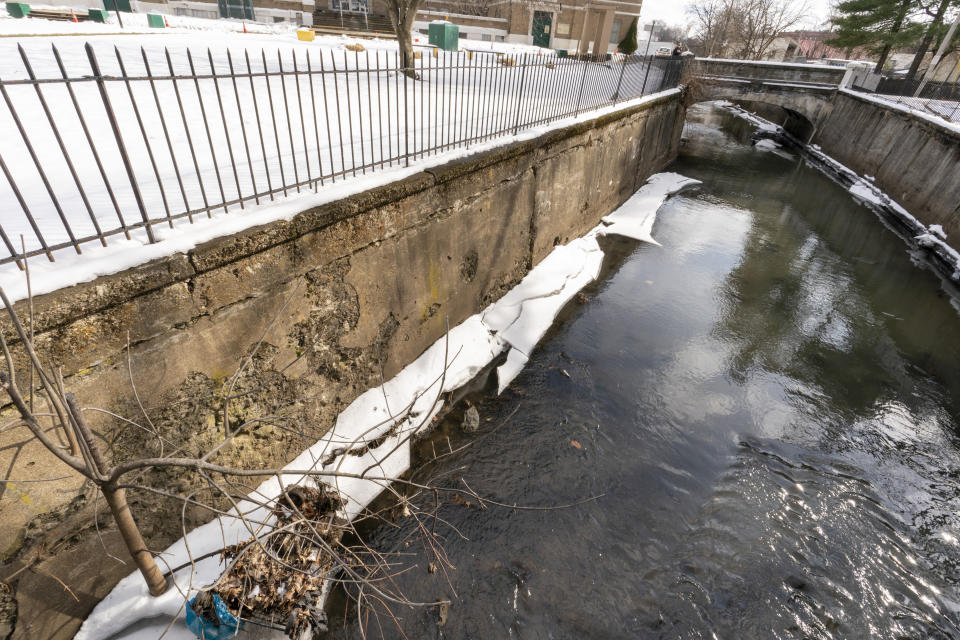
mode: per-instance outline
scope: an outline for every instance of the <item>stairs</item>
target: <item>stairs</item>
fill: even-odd
[[[324,32],[351,33],[393,34],[393,28],[389,18],[385,16],[360,14],[335,11],[325,8],[317,8],[313,15],[313,30]]]

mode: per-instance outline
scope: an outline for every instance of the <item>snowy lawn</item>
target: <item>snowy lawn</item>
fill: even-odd
[[[53,263],[41,254],[31,260],[36,293],[46,292],[189,248],[205,240],[292,215],[311,206],[353,193],[428,166],[497,144],[568,124],[577,113],[596,115],[618,90],[622,102],[661,86],[662,70],[642,64],[588,63],[535,55],[464,52],[434,56],[425,48],[417,62],[422,81],[416,82],[397,72],[397,43],[384,40],[364,40],[364,52],[348,51],[358,40],[323,36],[312,43],[296,42],[292,33],[268,34],[205,33],[201,47],[195,33],[171,33],[147,38],[125,36],[0,38],[0,128],[0,159],[7,176],[0,177],[1,228],[11,246],[0,241],[0,259],[20,252],[21,236],[28,252],[61,246]],[[14,263],[0,264],[0,284],[17,299],[23,296],[22,276]],[[92,65],[84,46],[89,42],[104,83],[92,81]],[[31,79],[73,79],[69,84],[27,82]],[[105,93],[118,125],[115,132],[101,92]],[[150,244],[142,220],[147,217],[157,244]],[[76,256],[72,242],[78,241],[84,255]],[[98,234],[106,234],[106,248],[99,242]]]

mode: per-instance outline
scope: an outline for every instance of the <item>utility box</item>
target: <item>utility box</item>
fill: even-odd
[[[7,2],[6,4],[6,8],[10,17],[17,18],[22,18],[27,17],[30,12],[30,5],[25,3]]]
[[[148,26],[154,28],[165,28],[165,21],[163,16],[158,14],[147,14]]]
[[[459,47],[459,28],[457,25],[447,21],[435,21],[429,24],[428,35],[430,44],[446,51],[457,51]]]
[[[89,9],[88,11],[89,19],[94,22],[103,23],[107,23],[108,13],[106,10],[100,9]]]

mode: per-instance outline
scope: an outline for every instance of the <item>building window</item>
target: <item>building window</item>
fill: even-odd
[[[284,17],[280,16],[273,16],[273,22],[275,23],[279,23],[284,22]]]
[[[187,8],[183,7],[175,7],[174,9],[175,15],[180,16],[187,16],[188,12]]]
[[[493,41],[492,40],[492,36],[489,34],[482,34],[482,41],[489,42]]]
[[[330,0],[330,8],[335,11],[339,11],[359,13],[369,13],[369,0]]]
[[[496,37],[496,41],[499,42],[505,42],[505,36],[499,35],[497,36]]]
[[[622,26],[621,19],[616,19],[613,23],[611,32],[610,41],[611,44],[617,44],[621,39],[620,33]]]

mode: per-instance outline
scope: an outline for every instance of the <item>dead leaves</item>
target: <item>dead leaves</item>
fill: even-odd
[[[570,443],[571,446],[579,450],[583,450],[583,447],[581,443],[576,440],[571,440]]]

